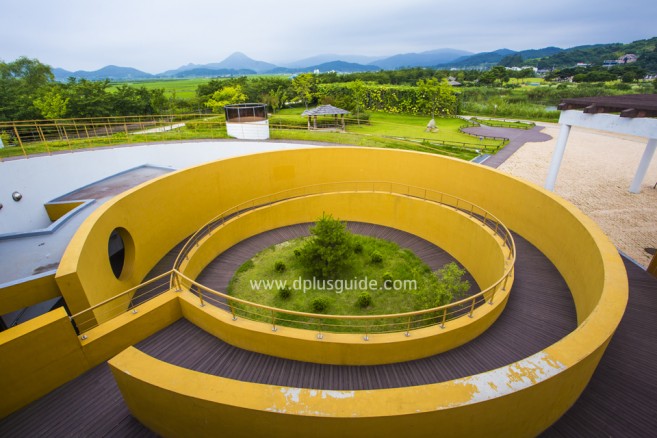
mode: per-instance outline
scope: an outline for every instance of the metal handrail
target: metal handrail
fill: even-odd
[[[256,320],[263,316],[240,308],[236,313],[235,304],[240,304],[252,309],[263,310],[271,315],[272,330],[276,332],[276,323],[283,321],[280,314],[320,321],[316,323],[306,321],[289,321],[297,324],[317,327],[318,339],[321,339],[321,333],[330,331],[330,327],[355,328],[351,326],[343,326],[322,322],[323,320],[366,321],[406,319],[404,322],[368,325],[365,329],[365,341],[369,333],[382,333],[405,332],[408,337],[410,328],[416,329],[418,323],[427,322],[424,326],[439,325],[444,328],[446,322],[465,315],[472,317],[477,304],[487,303],[492,304],[498,289],[506,290],[508,279],[512,276],[516,257],[514,240],[509,230],[496,217],[477,205],[452,195],[402,184],[376,181],[359,181],[353,182],[325,183],[305,186],[251,199],[223,212],[190,237],[179,254],[173,269],[167,272],[70,316],[72,322],[82,315],[91,312],[109,304],[146,286],[169,277],[169,290],[182,291],[182,281],[187,282],[186,289],[193,293],[195,287],[202,307],[210,297],[224,300],[236,321],[238,313],[253,313],[257,318],[246,318]],[[481,222],[482,226],[488,226],[502,241],[502,247],[508,247],[507,266],[502,276],[490,286],[476,294],[442,306],[403,313],[376,315],[337,315],[302,312],[273,307],[248,301],[216,291],[189,278],[178,270],[180,264],[198,242],[228,218],[245,211],[302,196],[312,196],[322,193],[345,193],[333,191],[308,192],[307,189],[348,184],[364,184],[372,188],[366,192],[391,193],[413,197],[451,207],[468,214],[472,218]],[[376,328],[405,325],[406,329],[381,331]],[[395,185],[407,188],[406,193],[394,192],[392,187]],[[376,184],[388,184],[389,191],[377,190]],[[421,197],[411,194],[411,189],[419,190],[425,194]],[[294,196],[279,196],[295,192],[302,190],[302,194]],[[439,196],[440,200],[429,198],[428,194]],[[347,193],[362,193],[362,190],[352,190]],[[412,318],[427,316],[418,322]],[[446,198],[455,200],[451,204],[446,202]],[[438,316],[428,317],[429,313]],[[278,196],[272,201],[271,196]],[[203,293],[207,294],[204,301]]]
[[[292,188],[250,199],[228,209],[211,219],[191,236],[183,246],[174,263],[173,268],[179,269],[183,261],[189,254],[196,244],[218,226],[223,224],[229,218],[244,211],[278,202],[284,201],[302,196],[308,196],[327,193],[323,191],[306,192],[310,189],[329,186],[363,184],[372,185],[372,190],[350,190],[346,192],[353,192],[357,193],[366,192],[394,193],[400,195],[412,197],[456,208],[465,212],[469,212],[471,217],[478,218],[474,212],[475,208],[484,213],[482,224],[487,225],[486,219],[492,219],[495,227],[490,226],[497,234],[500,225],[505,233],[503,238],[515,258],[515,247],[511,234],[504,224],[486,210],[475,204],[453,195],[420,187],[387,181],[341,181],[343,182],[322,183]],[[384,184],[389,186],[390,190],[375,190],[374,186],[378,184]],[[425,193],[424,196],[414,196],[410,194],[410,189]],[[393,192],[394,185],[406,188],[406,193],[398,191]],[[429,193],[440,196],[440,201],[426,197]],[[284,196],[287,194],[302,191],[302,194],[294,196]],[[444,202],[445,198],[457,200],[452,204]],[[338,191],[332,190],[332,194],[346,191]]]

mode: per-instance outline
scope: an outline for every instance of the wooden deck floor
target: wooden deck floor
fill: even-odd
[[[191,369],[241,380],[290,386],[333,389],[358,389],[409,386],[442,381],[483,371],[507,364],[538,351],[567,333],[575,327],[574,307],[567,288],[554,267],[534,248],[522,239],[517,239],[518,249],[525,255],[517,266],[515,286],[505,312],[492,328],[477,339],[455,350],[429,358],[400,364],[369,367],[346,367],[312,364],[276,358],[239,349],[224,343],[184,320],[179,321],[140,343],[136,347],[156,357]],[[135,436],[149,433],[131,417],[120,400],[120,396],[106,365],[101,365],[0,422],[0,435],[6,432],[20,436],[34,436],[44,430],[79,435]],[[266,246],[273,240],[286,238],[283,229],[262,236],[261,245]],[[434,248],[433,253],[426,248],[422,256],[437,263],[440,257],[446,257],[445,252]],[[250,241],[250,252],[258,250]]]
[[[168,362],[207,373],[252,382],[323,389],[364,389],[410,386],[443,381],[476,373],[504,365],[529,355],[556,341],[575,327],[574,307],[566,285],[552,264],[537,249],[516,235],[519,257],[516,270],[516,281],[505,312],[487,332],[468,344],[437,356],[401,364],[364,367],[319,365],[281,359],[238,349],[215,338],[185,320],[181,320],[138,344],[137,348]],[[626,259],[631,292],[627,311],[591,382],[575,405],[556,423],[544,433],[544,437],[655,436],[657,427],[657,280]],[[154,436],[131,416],[124,404],[107,366],[103,364],[59,388],[23,409],[0,421],[0,436]],[[234,248],[224,255],[236,266],[259,246],[249,241],[249,249]],[[279,230],[262,237],[261,246],[285,238],[285,230]],[[438,260],[440,249],[423,253],[426,258]]]

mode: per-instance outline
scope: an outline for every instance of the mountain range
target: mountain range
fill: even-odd
[[[639,54],[654,51],[657,44],[657,37],[646,40],[641,40],[626,44],[617,43],[580,46],[565,49],[554,47],[517,51],[504,48],[490,52],[474,53],[461,50],[446,48],[416,53],[397,54],[389,57],[375,57],[363,55],[349,55],[323,54],[278,65],[253,59],[240,52],[236,52],[219,62],[206,64],[189,64],[157,74],[151,74],[129,67],[107,66],[95,71],[69,71],[54,67],[53,72],[57,80],[66,81],[69,77],[82,78],[90,80],[139,80],[161,78],[179,78],[237,76],[260,74],[296,74],[306,72],[331,72],[348,73],[398,69],[412,67],[455,68],[454,69],[489,68],[498,64],[509,65],[502,61],[512,56],[527,65],[542,67],[547,66],[559,68],[572,66],[575,62],[600,63],[605,59],[616,59],[619,52]]]

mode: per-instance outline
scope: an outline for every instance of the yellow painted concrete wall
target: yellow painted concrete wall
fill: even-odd
[[[171,291],[163,294],[137,307],[138,314],[126,313],[88,332],[86,340],[81,340],[75,332],[67,314],[62,307],[0,333],[0,386],[3,395],[0,399],[0,419],[44,395],[95,366],[107,360],[125,348],[138,342],[166,327],[182,316],[178,294]]]
[[[268,436],[273,437],[303,436],[324,437],[402,436],[407,437],[526,437],[535,436],[557,419],[563,409],[563,404],[572,403],[585,385],[586,379],[579,379],[579,369],[565,370],[551,379],[525,389],[486,399],[486,394],[481,394],[476,403],[471,401],[483,389],[475,382],[480,376],[436,384],[408,388],[362,391],[338,391],[303,389],[257,384],[251,384],[195,372],[164,363],[131,347],[108,362],[125,401],[132,413],[148,428],[165,437],[191,436],[200,437],[216,436],[217,431],[232,437]]]
[[[510,292],[499,290],[493,305],[486,304],[476,309],[472,318],[466,316],[446,323],[444,328],[434,326],[410,331],[409,338],[403,332],[388,334],[369,334],[367,342],[361,334],[342,334],[322,332],[322,339],[317,339],[317,332],[312,330],[303,330],[279,325],[274,333],[270,324],[239,318],[234,322],[229,313],[210,305],[201,307],[198,297],[189,292],[183,292],[180,297],[183,316],[190,322],[230,344],[248,350],[279,357],[307,362],[342,365],[374,365],[408,361],[431,356],[451,349],[468,342],[482,333],[494,323],[504,309]]]
[[[232,219],[199,245],[189,256],[190,260],[181,267],[180,271],[193,280],[213,260],[221,253],[242,240],[266,231],[293,224],[316,221],[325,212],[341,220],[356,221],[388,226],[411,233],[436,245],[454,256],[471,274],[482,290],[502,278],[506,268],[506,252],[501,240],[494,237],[491,230],[466,214],[438,204],[404,196],[381,193],[334,193],[296,198],[248,212]]]
[[[88,363],[82,351],[76,334],[63,308],[57,309],[0,333],[0,387],[3,395],[0,399],[0,418],[44,395],[67,381],[76,377],[88,369]]]
[[[393,227],[412,233],[433,243],[455,256],[469,271],[483,289],[500,280],[505,271],[508,251],[490,229],[462,212],[430,202],[398,195],[379,193],[334,193],[297,198],[250,211],[232,219],[199,244],[180,269],[187,277],[194,278],[219,254],[242,240],[265,231],[296,223],[314,221],[326,211],[341,219],[359,221]],[[250,350],[291,359],[313,362],[349,365],[370,365],[414,360],[443,352],[468,342],[486,330],[503,310],[513,280],[509,280],[506,293],[500,290],[493,306],[486,305],[476,310],[473,318],[464,318],[448,323],[445,329],[437,327],[414,331],[410,339],[400,333],[388,335],[372,335],[369,342],[364,343],[361,335],[326,334],[322,341],[318,342],[315,332],[280,327],[274,334],[268,324],[244,322],[230,328],[231,321],[225,311],[214,311],[209,307],[206,314],[184,310],[190,306],[183,306],[184,317],[229,343]]]
[[[49,203],[44,205],[49,218],[52,222],[56,221],[69,212],[83,204],[88,201],[72,201],[68,202],[59,202]]]
[[[58,274],[63,295],[77,306],[108,297],[137,283],[163,253],[223,209],[245,200],[290,187],[324,182],[383,179],[448,192],[483,206],[540,249],[553,261],[573,292],[579,323],[578,328],[560,341],[533,356],[497,370],[443,384],[395,390],[327,394],[303,389],[289,389],[233,382],[210,385],[210,376],[198,376],[202,384],[192,383],[189,373],[138,357],[118,358],[114,366],[130,371],[118,378],[132,411],[146,424],[165,435],[180,435],[173,430],[199,433],[218,429],[200,429],[203,420],[239,434],[267,433],[274,436],[294,430],[297,434],[318,434],[340,430],[400,432],[407,435],[414,431],[435,433],[436,428],[458,434],[524,436],[536,435],[569,408],[585,386],[623,314],[627,299],[627,280],[622,262],[616,250],[595,224],[567,202],[539,188],[481,166],[437,156],[400,151],[329,147],[309,150],[283,151],[221,161],[165,176],[106,204],[85,222],[67,250]],[[114,280],[104,256],[110,231],[118,225],[127,229],[134,238],[137,257],[129,278]],[[189,190],[199,184],[203,180],[203,190]],[[216,397],[230,394],[228,402]],[[377,418],[363,422],[359,418]]]
[[[582,268],[596,265],[596,254],[579,254],[571,260],[564,260],[564,254],[577,252],[578,240],[570,238],[581,231],[569,226],[570,207],[563,207],[550,212],[549,227],[554,234],[544,232],[546,203],[551,204],[552,198],[549,193],[537,191],[532,187],[493,170],[458,160],[418,153],[358,148],[319,148],[315,150],[298,150],[266,153],[215,162],[164,176],[103,205],[88,219],[75,236],[64,256],[57,275],[57,281],[72,311],[78,311],[136,285],[165,252],[219,213],[242,202],[289,188],[335,181],[388,180],[448,192],[483,206],[554,259],[559,269],[573,271],[564,277],[572,288],[587,282],[577,274],[585,272]],[[139,254],[129,272],[120,281],[113,277],[106,255],[109,235],[116,226],[124,227],[135,238],[135,247]],[[580,321],[591,311],[595,302],[578,305]],[[189,190],[199,186],[198,181],[204,181],[202,190]],[[327,163],[340,163],[333,167]]]
[[[4,287],[0,288],[0,316],[47,300],[61,296],[54,274],[34,277],[26,281],[12,283]]]

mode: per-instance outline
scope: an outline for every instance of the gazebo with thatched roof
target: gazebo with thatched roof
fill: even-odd
[[[308,118],[308,129],[333,128],[338,128],[345,129],[345,115],[350,113],[349,111],[335,107],[331,105],[322,105],[312,109],[306,110],[301,115]],[[326,124],[318,126],[318,116],[333,116],[333,124]],[[311,126],[311,118],[313,122]]]

